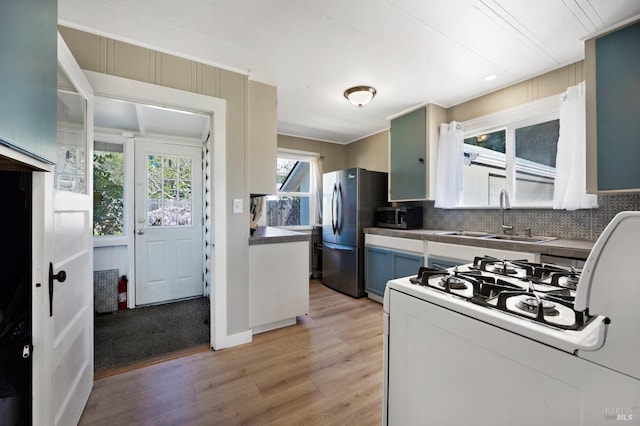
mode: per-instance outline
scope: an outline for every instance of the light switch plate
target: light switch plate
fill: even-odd
[[[233,213],[242,213],[243,211],[243,200],[241,199],[233,199]]]

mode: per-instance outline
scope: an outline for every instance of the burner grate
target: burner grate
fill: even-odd
[[[495,309],[557,328],[569,330],[580,330],[590,319],[584,312],[574,311],[574,298],[570,288],[559,284],[559,277],[579,277],[578,273],[550,265],[517,260],[509,261],[484,256],[475,258],[473,265],[460,268],[446,269],[440,266],[428,267],[420,267],[417,276],[409,279],[411,283],[454,295],[475,304]],[[570,309],[575,317],[575,321],[568,325],[547,320],[547,317],[559,316],[558,305]],[[501,274],[487,267],[492,265],[497,266],[497,271],[506,267],[525,271],[526,277],[516,277],[512,274]],[[507,306],[507,300],[512,297],[521,297],[516,308]],[[517,284],[522,281],[538,285],[535,289],[530,286],[528,290]],[[540,285],[547,286],[541,289]]]

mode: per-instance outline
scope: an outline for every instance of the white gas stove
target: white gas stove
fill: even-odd
[[[538,264],[516,259],[498,259],[486,256],[477,256],[473,263],[450,269],[421,267],[415,276],[389,281],[384,300],[385,322],[385,377],[384,420],[388,425],[435,424],[512,424],[601,425],[613,420],[640,424],[640,331],[640,277],[626,271],[640,260],[640,212],[622,212],[614,218],[597,241],[582,270],[549,264]]]

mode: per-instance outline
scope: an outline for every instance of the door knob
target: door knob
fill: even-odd
[[[143,235],[145,231],[143,230],[145,229],[139,229],[137,232],[138,235]]]
[[[56,274],[53,273],[53,265],[50,261],[49,270],[49,293],[50,299],[49,298],[50,315],[51,318],[53,314],[53,306],[54,284],[54,280],[56,280],[63,283],[66,279],[66,273],[63,269]]]

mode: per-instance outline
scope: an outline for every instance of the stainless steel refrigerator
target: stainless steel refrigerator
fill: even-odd
[[[387,173],[370,171],[359,168],[353,168],[323,174],[323,217],[322,236],[323,240],[322,261],[322,282],[327,286],[343,293],[357,298],[365,295],[364,286],[364,239],[363,228],[375,226],[375,217],[376,207],[388,206]]]

